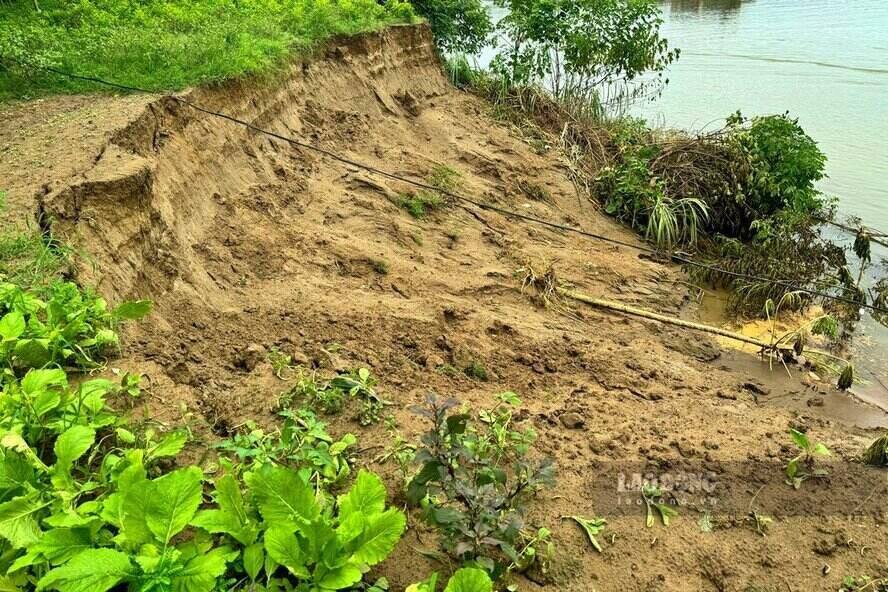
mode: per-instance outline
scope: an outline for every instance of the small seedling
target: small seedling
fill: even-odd
[[[670,505],[664,501],[664,494],[659,488],[648,485],[642,487],[641,495],[646,507],[646,526],[651,529],[655,523],[655,512],[660,518],[663,525],[668,527],[671,519],[678,516],[678,512]]]
[[[767,535],[769,525],[773,522],[773,518],[757,513],[759,512],[752,510],[749,513],[745,520],[751,527],[756,532],[763,537]]]
[[[361,409],[358,416],[359,422],[363,427],[379,421],[385,402],[375,391],[376,379],[367,368],[361,368],[346,374],[341,374],[330,381],[330,387],[337,389],[361,401]]]
[[[294,369],[292,362],[292,356],[284,353],[278,349],[273,347],[267,355],[267,358],[272,367],[274,373],[280,380],[286,380],[286,378]]]
[[[795,429],[791,429],[790,434],[793,441],[801,450],[800,454],[793,458],[785,467],[786,483],[798,490],[804,481],[810,478],[826,476],[828,472],[823,469],[813,469],[817,456],[828,456],[832,453],[821,441],[813,445],[807,435]]]
[[[581,516],[573,515],[575,516],[562,516],[562,519],[570,519],[576,522],[582,528],[594,549],[600,553],[604,552],[596,537],[604,530],[606,524],[606,520],[602,518],[585,518]]]

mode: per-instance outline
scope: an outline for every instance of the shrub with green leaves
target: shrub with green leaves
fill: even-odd
[[[527,456],[535,436],[533,429],[515,430],[513,408],[521,402],[514,393],[502,393],[495,407],[480,412],[477,418],[467,413],[455,411],[458,404],[454,399],[440,400],[431,394],[423,407],[415,408],[416,412],[430,421],[431,427],[422,437],[414,458],[421,468],[408,484],[407,497],[412,504],[423,506],[425,519],[440,531],[440,541],[443,548],[460,561],[471,562],[483,568],[496,579],[510,569],[524,570],[549,553],[551,541],[525,526],[524,516],[528,501],[536,492],[554,482],[554,466],[551,459],[533,460]]]
[[[813,184],[825,176],[826,157],[817,144],[800,126],[797,119],[790,118],[788,114],[744,118],[739,111],[727,118],[727,129],[729,141],[742,160],[748,163],[748,174],[744,181],[744,199],[755,214],[755,218],[764,218],[783,210],[789,210],[801,213],[815,213],[823,207],[823,200]]]
[[[654,0],[569,0],[557,2],[541,2],[533,0],[496,0],[497,5],[507,10],[507,14],[498,25],[502,40],[499,53],[492,67],[512,85],[547,84],[555,97],[562,100],[572,100],[577,97],[595,101],[602,86],[619,81],[631,81],[645,72],[661,73],[678,55],[678,51],[669,49],[667,41],[660,35],[661,18],[659,4]]]

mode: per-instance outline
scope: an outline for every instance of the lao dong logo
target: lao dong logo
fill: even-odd
[[[622,472],[618,475],[617,484],[617,493],[638,493],[647,488],[655,488],[661,491],[676,494],[713,494],[717,487],[716,475],[712,473],[666,472],[661,474],[651,473],[635,473],[627,474]]]

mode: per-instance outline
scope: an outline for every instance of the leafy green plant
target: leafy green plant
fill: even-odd
[[[820,477],[828,475],[827,470],[814,468],[817,457],[831,455],[829,450],[822,442],[812,443],[807,435],[795,429],[790,429],[790,435],[792,440],[800,450],[800,454],[789,461],[785,468],[786,480],[787,484],[791,485],[797,490],[805,480],[815,477]]]
[[[668,527],[672,518],[678,516],[678,511],[671,505],[665,501],[664,493],[659,488],[649,485],[642,486],[641,495],[646,508],[646,526],[651,529],[655,523],[655,514],[658,515],[663,525]]]
[[[488,374],[485,366],[480,361],[473,359],[468,366],[464,369],[464,373],[471,378],[482,381],[488,381]]]
[[[84,368],[96,368],[99,359],[119,345],[114,327],[119,320],[140,318],[150,312],[150,301],[125,302],[115,309],[109,310],[105,300],[89,292],[81,291],[75,284],[68,282],[57,282],[50,285],[44,298],[36,289],[24,289],[12,283],[0,283],[0,364],[5,375],[12,376],[27,368],[41,368],[48,365],[74,365]]]
[[[492,592],[493,588],[493,583],[488,574],[483,570],[470,567],[466,567],[458,570],[453,574],[444,588],[444,592]],[[434,573],[425,581],[409,585],[406,589],[406,592],[437,592],[437,584],[438,574]]]
[[[422,190],[414,193],[403,194],[398,197],[398,205],[415,218],[422,219],[430,212],[440,208],[444,204],[444,200],[436,193],[426,190]]]
[[[744,196],[749,207],[762,219],[784,209],[805,213],[816,212],[822,208],[823,202],[813,184],[824,177],[826,158],[813,139],[804,132],[796,119],[790,118],[788,114],[764,116],[745,119],[739,111],[727,119],[730,143],[749,164],[749,172],[744,183]]]
[[[295,384],[280,396],[278,406],[282,409],[287,409],[293,406],[296,399],[302,399],[306,404],[327,414],[334,414],[342,411],[345,401],[345,394],[341,389],[333,387],[328,383],[318,381],[316,373],[310,373],[300,370]]]
[[[231,438],[216,444],[219,450],[230,455],[246,468],[256,465],[274,464],[296,467],[303,478],[308,482],[317,482],[320,488],[328,488],[341,484],[351,472],[348,450],[356,444],[355,435],[347,434],[337,441],[326,432],[326,424],[322,422],[309,410],[301,409],[295,411],[287,410],[280,412],[285,421],[280,428],[269,433],[248,422],[248,431],[236,434]]]
[[[606,519],[594,517],[592,518],[586,518],[574,515],[575,516],[563,516],[562,519],[570,519],[577,523],[583,530],[593,548],[600,553],[604,551],[597,539],[597,537],[604,529],[606,525]]]
[[[864,463],[873,466],[877,466],[888,467],[888,432],[875,440],[866,450],[863,454],[862,459]]]
[[[534,493],[554,482],[554,466],[550,459],[532,461],[527,455],[535,436],[532,430],[518,430],[513,427],[513,407],[521,402],[513,393],[502,393],[495,407],[481,412],[476,419],[467,413],[453,412],[458,403],[453,399],[441,400],[431,394],[424,405],[413,410],[431,422],[432,428],[423,435],[414,458],[421,468],[408,485],[407,496],[410,503],[423,506],[425,520],[440,530],[441,547],[461,561],[470,561],[483,568],[496,578],[510,569],[524,570],[539,560],[551,549],[545,533],[529,533],[523,524],[526,504]],[[542,539],[539,548],[529,543],[536,538]]]
[[[369,425],[378,421],[385,402],[375,389],[377,381],[367,368],[360,369],[338,375],[326,382],[319,382],[315,373],[309,374],[301,373],[295,385],[279,397],[279,407],[283,409],[291,408],[296,398],[301,398],[309,405],[329,414],[342,412],[347,398],[358,399],[360,406],[357,419],[361,425]]]
[[[846,576],[842,581],[841,587],[839,588],[839,592],[888,592],[888,578],[884,577],[880,578],[875,578],[867,576]]]
[[[287,380],[287,378],[295,369],[292,355],[286,354],[278,349],[272,347],[266,357],[272,366],[273,371],[278,378],[282,380]]]
[[[358,416],[359,423],[364,426],[378,422],[385,402],[375,390],[377,380],[367,368],[360,369],[336,376],[330,382],[330,387],[344,392],[351,398],[359,400],[361,406]]]

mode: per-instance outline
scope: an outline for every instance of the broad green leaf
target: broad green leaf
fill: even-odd
[[[265,560],[265,551],[262,543],[254,543],[243,550],[243,562],[245,571],[253,582],[257,579]]]
[[[202,493],[202,471],[197,467],[193,466],[174,471],[150,482],[150,494],[146,502],[145,518],[147,526],[160,542],[166,544],[193,519],[201,501]]]
[[[393,507],[384,512],[368,518],[364,532],[360,538],[353,556],[356,560],[369,565],[374,565],[384,560],[391,552],[403,534],[406,524],[405,514]]]
[[[16,342],[13,352],[15,357],[20,365],[31,368],[41,368],[46,365],[52,360],[48,349],[49,343],[47,339],[23,339]]]
[[[50,571],[38,582],[37,590],[57,590],[61,592],[105,592],[133,575],[133,567],[128,556],[124,553],[110,549],[91,549],[82,552],[65,564]]]
[[[138,301],[128,301],[121,304],[112,311],[112,315],[116,318],[120,319],[135,320],[143,317],[150,313],[152,308],[152,302],[148,300],[140,300]]]
[[[444,591],[445,592],[492,592],[493,588],[492,581],[485,571],[477,568],[463,568],[456,571],[450,579]]]
[[[0,336],[5,340],[12,340],[17,338],[23,334],[26,328],[26,324],[23,313],[16,311],[5,314],[0,320]]]
[[[802,449],[807,450],[810,448],[810,443],[808,437],[803,433],[795,429],[791,429],[790,432],[791,437],[796,444]]]
[[[246,474],[245,478],[254,499],[266,523],[281,525],[313,520],[319,515],[320,510],[315,500],[313,491],[295,471],[282,467],[266,464],[260,470]]]
[[[21,382],[22,390],[29,395],[33,395],[51,386],[67,386],[67,377],[65,372],[60,369],[31,369],[27,373]]]
[[[23,487],[27,484],[34,482],[34,471],[23,455],[16,451],[10,449],[0,452],[0,490],[7,492]]]
[[[117,387],[114,383],[106,379],[94,379],[81,384],[78,389],[78,397],[81,401],[82,406],[95,414],[101,412],[105,407],[105,395],[114,391]]]
[[[818,455],[827,456],[831,454],[830,450],[822,443],[817,443],[812,450],[812,454]]]
[[[93,429],[87,426],[79,425],[75,425],[63,432],[56,440],[54,447],[56,458],[55,469],[65,474],[69,473],[73,463],[89,450],[95,441],[96,433]]]
[[[661,503],[657,503],[655,506],[659,513],[664,526],[669,526],[671,518],[678,516],[678,512],[673,508],[667,504]]]
[[[51,563],[55,565],[63,563],[71,559],[79,553],[88,549],[93,545],[92,538],[89,528],[55,528],[44,533],[33,549],[40,553]]]
[[[300,548],[296,537],[290,528],[272,525],[264,536],[265,548],[270,558],[287,568],[295,577],[306,578],[310,575],[306,566],[306,559]]]
[[[37,518],[37,514],[49,504],[38,499],[33,495],[24,496],[13,499],[0,505],[0,535],[7,540],[16,548],[26,548],[37,542],[41,534]]]
[[[161,441],[151,448],[148,454],[149,459],[172,457],[177,456],[189,439],[185,432],[175,432],[165,436]]]
[[[360,513],[366,517],[380,513],[384,510],[386,495],[386,489],[380,478],[373,473],[362,469],[358,474],[354,484],[348,493],[339,497],[339,513],[340,519],[345,519],[353,513]]]
[[[188,560],[181,571],[171,578],[172,592],[209,592],[215,589],[216,580],[225,573],[227,563],[235,557],[237,553],[232,553],[230,548],[223,547],[213,549],[207,553],[195,555]]]
[[[215,496],[220,509],[201,510],[195,517],[191,524],[212,533],[223,533],[228,534],[243,545],[250,545],[256,541],[258,534],[258,530],[247,514],[240,488],[236,479],[230,475],[224,475],[215,481],[216,491]]]
[[[363,576],[362,572],[357,566],[350,564],[346,564],[330,571],[323,575],[318,583],[321,589],[326,590],[339,590],[349,588],[360,582]]]
[[[51,411],[57,408],[61,403],[61,397],[60,393],[54,390],[44,390],[39,392],[32,398],[31,405],[35,414],[39,418],[41,418]]]

